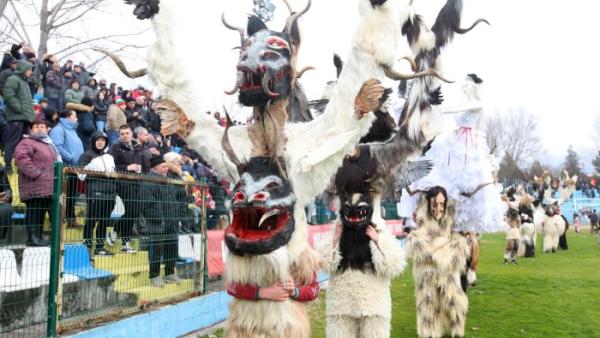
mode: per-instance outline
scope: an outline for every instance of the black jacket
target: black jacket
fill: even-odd
[[[86,192],[87,198],[94,199],[104,199],[113,200],[117,193],[116,183],[114,179],[93,177],[86,177]],[[90,150],[86,151],[79,159],[78,165],[83,167],[87,165],[95,158],[105,155],[105,150],[108,143],[108,138],[103,132],[95,132],[92,136]],[[96,148],[96,140],[101,137],[105,138],[107,142],[104,148],[100,149]]]
[[[127,167],[131,164],[138,164],[142,166],[142,172],[147,173],[150,167],[149,163],[144,157],[144,148],[135,141],[132,141],[132,146],[126,145],[120,142],[112,145],[109,150],[109,154],[113,156],[115,163],[116,171],[121,172],[128,172]]]
[[[142,182],[139,195],[141,212],[146,221],[148,234],[165,234],[176,235],[180,211],[179,213],[180,204],[177,200],[176,186],[159,182]],[[151,170],[148,176],[156,178],[163,178]]]

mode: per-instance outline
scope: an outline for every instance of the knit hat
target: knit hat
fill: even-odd
[[[154,168],[159,165],[166,162],[163,157],[164,156],[155,156],[151,158],[150,159],[150,165],[153,169]]]
[[[115,104],[119,105],[124,104],[125,104],[125,101],[123,99],[119,98],[117,100],[116,98]]]
[[[44,102],[48,103],[48,101],[49,103],[48,98],[44,97],[40,99],[39,102],[40,103]]]

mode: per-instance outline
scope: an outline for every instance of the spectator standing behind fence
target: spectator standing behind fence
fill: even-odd
[[[124,125],[119,128],[120,137],[119,142],[111,146],[109,152],[113,157],[115,162],[116,170],[120,172],[138,174],[146,172],[148,165],[144,160],[143,148],[139,144],[133,140],[133,134],[130,126]],[[134,181],[121,180],[118,184],[117,188],[124,205],[125,211],[124,215],[117,221],[116,231],[121,237],[123,242],[123,246],[121,250],[125,253],[133,253],[137,252],[131,246],[131,236],[133,233],[133,228],[135,221],[140,217],[140,205],[138,191],[139,185]]]
[[[109,107],[109,103],[105,96],[106,92],[105,90],[100,90],[96,96],[94,100],[94,111],[96,130],[100,132],[104,132],[107,121],[107,112]]]
[[[15,151],[15,162],[19,170],[19,175],[18,179],[20,198],[26,205],[26,217],[25,221],[27,226],[28,239],[27,244],[33,246],[47,246],[48,242],[42,237],[42,231],[44,219],[47,212],[50,216],[52,203],[53,185],[54,162],[62,160],[58,151],[47,134],[47,125],[45,121],[41,120],[35,120],[32,124],[31,135],[26,135],[18,144]]]
[[[30,125],[35,117],[30,89],[27,80],[32,74],[33,66],[28,62],[24,60],[19,60],[17,66],[15,73],[7,79],[3,91],[3,95],[5,103],[5,112],[7,123],[4,129],[3,138],[5,167],[8,174],[12,174],[12,167],[11,162],[15,148],[23,136],[29,132]]]
[[[127,102],[127,107],[125,111],[127,118],[127,123],[131,126],[132,130],[135,130],[139,127],[147,127],[147,122],[144,118],[143,111],[143,107],[136,104],[136,100],[129,98]],[[138,97],[138,100],[142,101],[141,97]]]
[[[82,92],[84,93],[84,97],[86,97],[91,100],[94,100],[98,91],[97,81],[93,78],[89,78],[89,79],[81,88]]]
[[[17,60],[11,56],[7,54],[3,59],[0,69],[2,69],[0,72],[0,96],[2,96],[4,86],[7,80],[10,76],[14,75],[17,68]]]
[[[147,231],[150,236],[148,248],[149,266],[149,276],[152,286],[161,287],[166,283],[179,283],[182,281],[175,275],[175,264],[178,256],[177,239],[177,217],[176,219],[178,204],[176,201],[176,193],[173,185],[156,182],[145,182],[142,186],[140,196],[143,196],[142,211],[147,223]],[[157,178],[166,178],[169,170],[168,165],[161,155],[152,158],[150,162],[151,168],[149,176]],[[160,274],[161,263],[165,263],[165,277],[161,279]]]
[[[87,210],[84,231],[84,243],[90,252],[92,251],[93,239],[93,229],[97,222],[96,233],[96,246],[94,251],[94,255],[107,256],[114,254],[104,249],[104,244],[106,237],[106,230],[110,220],[112,211],[115,205],[115,198],[117,194],[117,189],[116,182],[110,178],[94,178],[87,176],[86,190]],[[91,137],[91,148],[82,155],[79,161],[79,165],[89,170],[104,172],[115,172],[115,167],[114,158],[106,152],[108,144],[108,139],[107,135],[98,131]]]
[[[70,110],[63,113],[58,124],[50,131],[50,137],[53,143],[58,150],[64,163],[67,165],[74,166],[78,164],[80,158],[84,151],[82,141],[77,133],[78,118],[75,111]],[[70,174],[66,176],[67,185],[66,208],[66,220],[69,227],[78,227],[82,226],[77,221],[75,215],[75,203],[77,195],[77,176]]]
[[[194,218],[194,201],[190,190],[189,194],[185,186],[173,186],[175,193],[175,201],[177,202],[175,218],[181,225],[181,232],[188,233],[194,232],[195,228],[194,224],[191,223]],[[170,152],[163,155],[164,160],[166,161],[169,169],[167,177],[178,180],[184,180],[190,182],[194,182],[194,178],[189,173],[182,170],[182,156],[174,152]]]
[[[12,205],[12,192],[11,187],[5,172],[4,167],[0,165],[0,240],[5,240],[11,223],[11,217],[14,211]]]
[[[124,100],[118,98],[115,103],[110,105],[107,112],[107,117],[106,132],[108,136],[109,140],[109,147],[119,142],[119,128],[127,123],[127,119],[124,110],[126,106]]]
[[[52,64],[52,70],[48,71],[45,78],[46,87],[45,88],[45,95],[49,101],[49,107],[50,107],[57,111],[61,111],[64,106],[64,100],[63,96],[66,89],[64,86],[64,79],[62,74],[60,70],[60,65],[57,61]]]

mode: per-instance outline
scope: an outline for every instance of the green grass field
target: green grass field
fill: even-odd
[[[534,258],[519,258],[518,265],[502,265],[505,242],[503,234],[485,235],[481,242],[481,257],[478,275],[478,285],[468,290],[470,305],[465,333],[467,337],[543,337],[548,338],[561,337],[600,337],[600,247],[593,236],[587,234],[575,234],[571,231],[568,238],[569,250],[550,254],[541,253],[541,237],[538,236],[538,249]],[[414,286],[411,272],[412,268],[408,267],[404,275],[396,279],[392,286],[393,312],[391,337],[416,337],[416,316],[414,298]],[[318,301],[311,303],[312,337],[316,338],[325,337],[325,302],[326,292],[322,291]],[[222,330],[217,330],[216,336],[222,337]]]
[[[502,262],[505,242],[503,234],[485,235],[481,242],[481,257],[478,275],[478,285],[468,291],[470,304],[465,333],[469,337],[600,337],[600,246],[596,243],[596,239],[588,234],[575,234],[571,232],[568,238],[569,250],[547,255],[538,250],[535,258],[520,258],[517,265],[504,266]],[[416,319],[413,279],[410,266],[404,275],[394,281],[392,287],[393,308],[392,327],[392,337],[416,337]],[[325,302],[323,293],[318,302],[311,305],[312,337],[325,337]],[[541,239],[538,235],[538,249],[541,248]]]

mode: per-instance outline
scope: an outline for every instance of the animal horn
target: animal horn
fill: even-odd
[[[291,5],[290,5],[288,0],[283,0],[284,3],[288,9],[288,10],[291,16],[293,13],[293,11]]]
[[[123,62],[118,56],[113,53],[109,51],[104,49],[94,48],[93,50],[104,54],[110,58],[114,62],[121,72],[129,78],[133,79],[137,78],[142,77],[148,74],[147,69],[145,68],[133,71],[129,71]]]
[[[270,77],[268,73],[266,73],[263,75],[262,82],[262,87],[265,93],[272,98],[275,98],[279,96],[279,93],[273,92],[271,91],[269,87]]]
[[[418,70],[418,68],[414,59],[408,56],[405,56],[400,59],[401,60],[405,60],[409,62],[411,66],[411,68],[413,72],[417,72]]]
[[[289,34],[290,33],[295,22],[302,16],[307,13],[311,6],[311,0],[308,0],[306,7],[300,12],[294,14],[289,17],[286,22],[286,26],[284,31]]]
[[[227,156],[231,162],[233,162],[237,169],[240,175],[243,170],[243,166],[241,162],[235,153],[229,139],[228,131],[231,125],[232,125],[232,121],[225,107],[223,107],[226,116],[227,124],[226,128],[221,141],[221,145]]]
[[[240,88],[242,81],[242,76],[243,76],[241,72],[238,72],[238,78],[236,82],[235,87],[230,91],[225,91],[225,94],[230,95],[232,95],[236,93]]]
[[[481,18],[477,20],[468,28],[460,28],[460,26],[458,26],[455,28],[455,32],[459,34],[464,34],[470,31],[474,28],[480,23],[486,23],[489,27],[490,25],[490,23],[486,20]]]
[[[296,76],[297,79],[300,79],[306,71],[312,70],[316,70],[316,68],[312,66],[308,66],[306,67],[305,67],[298,72]]]
[[[239,31],[237,32],[241,35],[240,36],[241,45],[243,45],[246,39],[245,38],[245,34],[244,29],[240,27],[234,26],[228,23],[225,18],[225,14],[223,13],[222,12],[221,19],[221,20],[225,27],[231,30]]]
[[[443,81],[448,83],[452,83],[455,81],[451,81],[445,78],[434,69],[430,68],[424,71],[412,74],[403,74],[396,71],[390,66],[385,64],[379,65],[382,67],[386,76],[391,79],[395,81],[412,79],[419,78],[427,76],[434,76]]]

